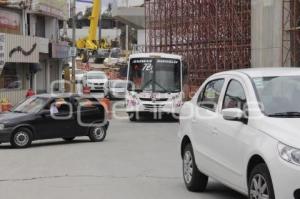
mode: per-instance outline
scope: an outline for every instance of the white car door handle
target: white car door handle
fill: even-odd
[[[212,131],[213,136],[214,135],[218,135],[219,133],[218,129],[214,128]]]

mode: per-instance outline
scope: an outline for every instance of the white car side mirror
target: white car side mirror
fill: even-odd
[[[224,119],[226,120],[233,121],[240,121],[245,123],[247,120],[248,119],[244,117],[244,113],[241,109],[237,108],[230,108],[222,110],[222,114]]]

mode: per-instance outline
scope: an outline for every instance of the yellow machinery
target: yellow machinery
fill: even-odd
[[[90,53],[97,53],[98,48],[99,49],[106,49],[109,47],[107,41],[103,39],[100,41],[97,40],[97,32],[101,10],[101,0],[93,0],[92,14],[89,18],[90,22],[90,26],[88,36],[85,38],[80,39],[76,41],[76,46],[78,50],[79,48],[80,56],[82,57],[82,61],[84,62],[88,62]]]

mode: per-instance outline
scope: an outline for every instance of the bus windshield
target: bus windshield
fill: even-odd
[[[139,92],[144,92],[142,91],[151,92],[168,93],[177,92],[181,92],[181,64],[180,60],[173,59],[153,58],[139,58],[135,59],[131,59],[130,61],[129,80],[131,83],[128,90],[133,90]]]

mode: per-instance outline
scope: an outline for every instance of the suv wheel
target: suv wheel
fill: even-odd
[[[208,181],[208,176],[207,176],[199,171],[196,165],[193,150],[191,144],[188,144],[185,148],[184,152],[183,161],[183,176],[185,184],[188,190],[194,192],[202,192],[206,189]]]
[[[249,180],[249,186],[248,184],[249,190],[249,199],[275,199],[275,197],[272,182],[270,174],[268,169],[266,165],[264,164],[258,164],[252,171]]]
[[[99,126],[91,128],[89,135],[90,140],[93,142],[102,142],[106,137],[106,128],[103,126],[101,126],[97,127]]]
[[[19,128],[12,134],[10,144],[11,142],[12,147],[17,148],[26,148],[30,146],[32,141],[32,133],[29,129],[25,128]]]

